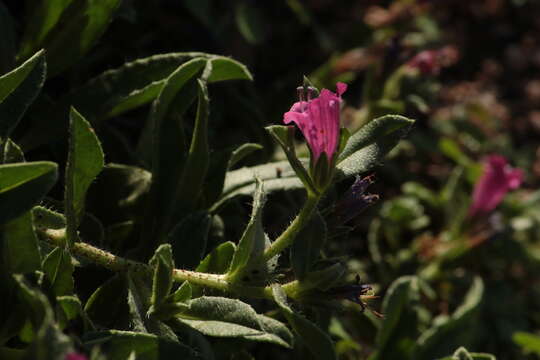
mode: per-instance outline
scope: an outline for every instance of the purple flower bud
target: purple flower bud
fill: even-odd
[[[523,170],[512,168],[504,157],[499,155],[490,155],[484,162],[484,171],[474,188],[472,198],[472,203],[469,209],[469,216],[483,215],[493,211],[502,200],[508,191],[518,188],[521,184],[523,179]]]
[[[290,110],[284,114],[284,123],[288,124],[293,121],[299,127],[307,142],[312,154],[312,163],[316,164],[322,153],[325,153],[330,165],[338,148],[340,133],[340,111],[341,95],[346,91],[347,85],[343,83],[337,83],[337,95],[327,89],[323,89],[317,98],[312,98],[315,92],[311,89],[307,87],[307,94],[303,87],[299,87],[299,101],[293,104]]]
[[[343,198],[336,204],[335,209],[337,215],[341,223],[347,223],[358,215],[370,205],[379,200],[379,196],[375,194],[364,194],[368,187],[368,186],[374,183],[374,176],[370,175],[362,178],[358,175],[355,181],[349,190],[345,194]]]

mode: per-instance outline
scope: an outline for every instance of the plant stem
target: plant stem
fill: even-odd
[[[320,195],[316,195],[308,191],[308,197],[303,207],[300,212],[294,220],[284,232],[267,248],[262,256],[262,261],[267,261],[272,258],[291,245],[299,232],[309,221],[320,199]]]
[[[205,273],[180,269],[173,269],[173,281],[178,282],[187,281],[196,285],[212,288],[242,296],[254,298],[260,298],[273,299],[272,291],[270,286],[263,287],[249,286],[229,283],[224,276],[226,275]],[[83,242],[75,242],[70,249],[74,255],[85,259],[95,264],[116,272],[126,272],[129,270],[133,272],[141,272],[149,274],[153,273],[154,269],[149,265],[118,256]],[[66,229],[48,229],[38,228],[38,234],[40,239],[54,246],[64,247],[66,240]],[[297,282],[293,281],[282,286],[289,297],[294,298],[297,292]]]

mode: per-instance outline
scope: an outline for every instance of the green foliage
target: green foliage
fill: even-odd
[[[39,203],[55,183],[57,179],[57,164],[46,161],[39,162],[17,163],[0,165],[0,223],[5,223],[20,216]]]
[[[0,1],[0,299],[0,359],[64,360],[75,353],[92,360],[180,359],[478,359],[513,358],[540,354],[537,334],[540,291],[534,286],[540,263],[540,192],[531,190],[538,186],[537,131],[538,80],[517,77],[534,73],[535,3],[516,1],[484,8],[442,3],[435,6],[419,1],[352,4],[296,1],[274,2],[196,0],[153,2],[109,0],[36,0],[23,3]],[[341,80],[350,85],[341,102],[339,147],[334,169],[323,156],[316,165],[295,126],[277,125],[294,102],[294,90],[302,79],[311,101]],[[524,170],[524,189],[509,192],[491,213],[471,217],[470,206],[476,200],[479,181],[486,173],[483,157],[503,153],[511,166]],[[377,182],[369,187],[383,199],[366,214],[343,222],[378,199],[353,178],[376,171]],[[443,48],[456,35],[445,29],[476,34],[471,40],[496,32],[489,40],[461,50],[471,39]],[[461,56],[467,65],[442,77],[436,76]],[[493,27],[469,27],[492,21]]]

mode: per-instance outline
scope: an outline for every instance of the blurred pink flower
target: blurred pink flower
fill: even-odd
[[[520,186],[523,179],[523,170],[512,168],[504,157],[499,155],[490,155],[484,162],[484,172],[474,187],[472,203],[469,210],[469,215],[472,216],[489,213],[496,208],[498,204],[502,201],[507,192]]]
[[[311,99],[312,90],[308,91],[307,96],[303,93],[303,88],[299,88],[300,94],[300,101],[294,103],[289,112],[284,113],[284,123],[288,124],[293,121],[299,127],[305,138],[312,153],[312,161],[315,165],[322,153],[326,154],[329,163],[331,163],[333,157],[337,150],[340,136],[340,111],[341,95],[347,90],[347,85],[343,83],[337,83],[337,95],[327,89],[323,89],[317,98]]]
[[[440,52],[436,50],[426,50],[420,52],[407,62],[407,65],[412,68],[418,69],[422,74],[427,75],[436,75],[440,72],[441,64],[439,60]]]
[[[65,359],[66,360],[88,360],[88,359],[85,355],[77,353],[78,352],[74,352],[66,354]]]

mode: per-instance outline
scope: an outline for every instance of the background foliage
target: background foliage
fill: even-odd
[[[171,358],[240,359],[337,358],[344,359],[478,359],[537,358],[540,354],[539,234],[540,212],[539,176],[540,86],[539,4],[528,0],[436,1],[324,1],[102,0],[0,1],[0,182],[1,264],[0,359],[64,359],[81,354],[93,359],[167,359]],[[301,183],[264,126],[279,124],[294,100],[304,74],[317,86],[334,90],[337,80],[349,83],[341,124],[358,137],[355,157],[337,171],[338,182],[324,198],[313,220],[289,252],[260,268],[250,260],[287,227],[305,201]],[[180,282],[170,275],[173,267],[243,279],[249,269],[249,284],[285,283],[294,277],[325,291],[332,288],[322,275],[351,284],[358,273],[362,282],[371,284],[379,298],[369,301],[369,307],[384,314],[383,320],[354,302],[336,299],[319,304],[287,299],[285,286],[273,286],[264,300],[232,295],[194,283]],[[525,172],[525,182],[493,212],[478,220],[467,217],[473,187],[482,172],[482,159],[496,152]],[[382,200],[345,225],[332,206],[346,191],[355,173],[377,175],[371,188]],[[125,272],[111,271],[109,261],[80,256],[86,248],[76,248],[80,241],[148,265]],[[416,119],[414,128],[394,132],[378,117],[394,113]],[[425,49],[438,54],[428,67],[414,67],[411,59]],[[308,151],[299,144],[295,152],[302,158]],[[63,240],[62,246],[50,246],[51,238]],[[255,170],[264,185],[257,185],[253,175]],[[381,156],[393,147],[383,163]]]

